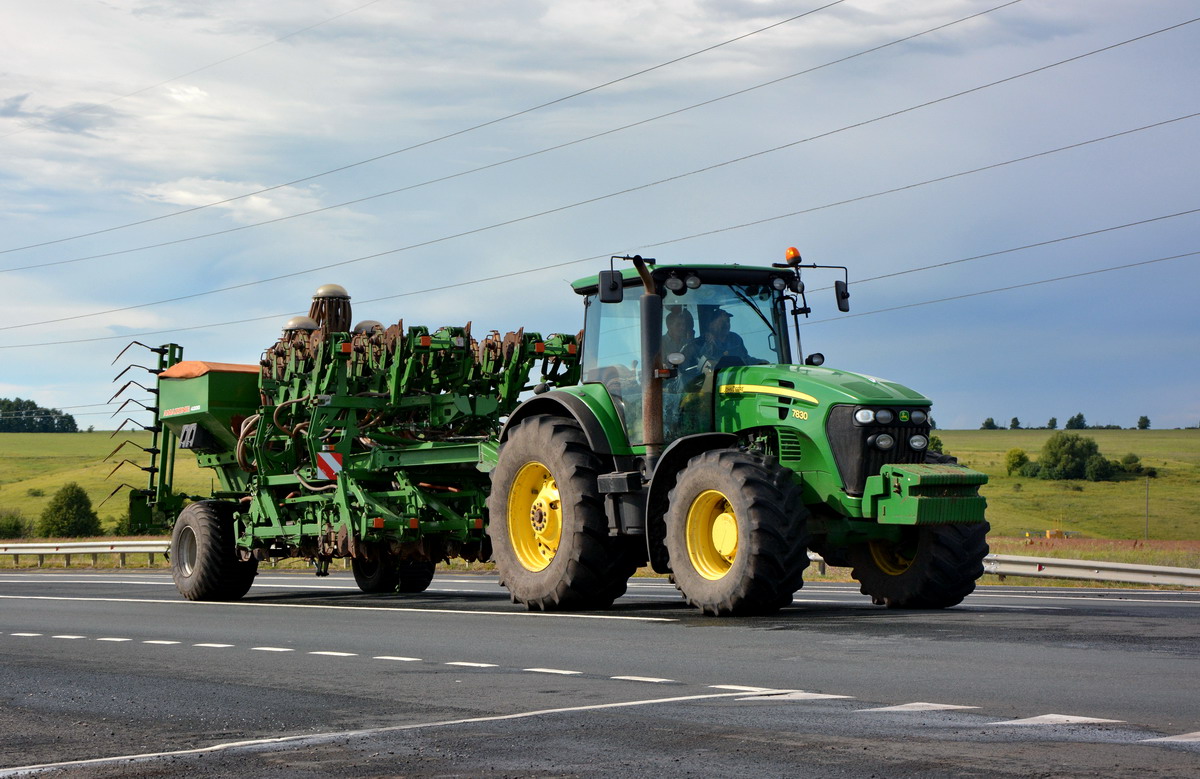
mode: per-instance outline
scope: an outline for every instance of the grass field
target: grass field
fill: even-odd
[[[1200,568],[1200,430],[1089,430],[1082,433],[1095,439],[1104,455],[1114,460],[1130,452],[1140,455],[1143,465],[1157,469],[1158,477],[1149,481],[1149,543],[1145,543],[1147,478],[1113,482],[1057,482],[1006,476],[1004,469],[1005,453],[1014,446],[1035,457],[1051,431],[1040,430],[938,431],[947,451],[958,456],[961,462],[989,474],[990,481],[983,491],[988,500],[988,517],[993,529],[990,541],[994,552],[1052,557],[1069,557]],[[106,480],[115,463],[124,457],[145,463],[146,455],[128,445],[110,463],[102,459],[125,438],[149,446],[149,433],[120,434],[114,439],[106,432],[66,434],[0,434],[0,510],[15,509],[31,520],[40,514],[56,490],[69,481],[79,482],[97,506],[122,482],[144,487],[147,474],[127,464]],[[176,470],[176,487],[191,494],[208,494],[213,482],[209,472],[197,468],[190,453],[181,451]],[[124,495],[119,494],[97,509],[105,528],[111,528],[126,509]],[[1046,530],[1064,530],[1077,536],[1064,539],[1046,539]]]

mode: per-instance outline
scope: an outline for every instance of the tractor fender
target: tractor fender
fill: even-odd
[[[589,447],[596,453],[610,457],[614,455],[612,444],[596,414],[585,401],[573,394],[557,391],[551,391],[536,396],[526,401],[513,411],[501,429],[499,441],[502,445],[507,439],[509,430],[516,424],[529,417],[539,415],[566,417],[575,420],[581,427],[587,439]]]
[[[647,490],[646,534],[648,558],[654,571],[658,573],[671,573],[665,542],[666,536],[665,516],[667,511],[669,493],[675,486],[678,474],[693,457],[710,450],[732,448],[737,445],[737,436],[727,433],[701,433],[680,438],[671,443],[665,450],[659,459]]]

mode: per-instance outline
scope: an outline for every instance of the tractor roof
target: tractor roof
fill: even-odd
[[[786,278],[795,278],[795,271],[790,268],[782,268],[733,264],[690,264],[686,265],[647,265],[656,284],[660,285],[673,274],[683,278],[692,274],[697,276],[705,283],[732,284],[764,283],[774,276]],[[574,281],[571,288],[580,295],[594,294],[598,289],[598,274]],[[620,269],[625,287],[641,286],[640,277],[635,267],[630,265]]]

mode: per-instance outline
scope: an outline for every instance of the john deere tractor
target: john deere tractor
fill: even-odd
[[[930,400],[904,385],[824,366],[821,354],[800,355],[797,321],[809,312],[801,271],[812,268],[790,249],[785,263],[770,265],[660,265],[637,256],[572,285],[584,302],[584,329],[579,337],[520,332],[474,339],[470,325],[433,330],[367,321],[351,326],[349,296],[336,284],[319,289],[309,316],[295,318],[255,366],[182,361],[178,346],[161,347],[157,408],[164,439],[152,448],[171,453],[176,439],[219,475],[221,488],[183,509],[175,523],[171,562],[179,591],[192,599],[239,599],[251,585],[259,560],[307,556],[320,576],[335,558],[349,558],[360,587],[367,592],[418,592],[428,587],[436,562],[452,557],[493,561],[513,600],[538,610],[608,608],[641,565],[671,576],[687,602],[711,615],[766,614],[791,603],[813,550],[831,565],[848,566],[873,602],[895,608],[942,608],[957,604],[973,590],[987,552],[982,475],[930,450]],[[161,476],[157,490],[142,491],[152,502],[175,496]],[[846,278],[834,282],[838,309],[849,310]]]

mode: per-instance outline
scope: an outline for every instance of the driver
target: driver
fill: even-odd
[[[690,311],[683,307],[676,307],[668,313],[665,320],[667,329],[663,336],[661,345],[664,358],[668,355],[674,353],[682,353],[689,358],[695,338],[694,320]]]
[[[748,360],[749,355],[742,338],[730,330],[730,321],[732,314],[720,307],[709,312],[703,335],[692,344],[695,354],[702,360],[710,360],[718,363],[722,357],[733,357]]]

